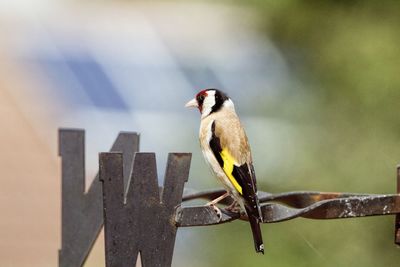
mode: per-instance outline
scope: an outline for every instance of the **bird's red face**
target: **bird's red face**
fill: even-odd
[[[207,90],[203,90],[199,92],[194,99],[193,99],[186,104],[185,107],[197,107],[199,110],[201,114],[203,110],[203,105],[204,101],[208,95]]]
[[[185,107],[197,107],[202,115],[202,118],[207,116],[212,113],[217,111],[221,108],[225,101],[229,100],[229,99],[225,94],[220,91],[216,89],[207,89],[199,92],[194,99],[193,99],[186,104]]]
[[[208,90],[202,90],[204,91],[200,91],[196,96],[196,99],[200,113],[202,113],[203,108],[203,104],[206,97],[208,96],[207,91]]]

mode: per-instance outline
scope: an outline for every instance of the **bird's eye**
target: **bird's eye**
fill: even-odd
[[[203,101],[205,98],[205,96],[204,95],[200,95],[198,98],[199,101]]]

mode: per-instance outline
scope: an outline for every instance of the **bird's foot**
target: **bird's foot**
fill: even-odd
[[[208,206],[212,208],[216,214],[219,220],[219,222],[222,218],[222,213],[220,209],[220,208],[217,207],[214,203],[210,202],[205,205]]]
[[[241,208],[238,202],[236,201],[233,202],[233,203],[226,208],[224,209],[230,212],[237,213],[239,213],[241,210]]]
[[[206,204],[206,205],[210,206],[211,205],[215,205],[221,201],[222,200],[229,196],[229,194],[230,193],[226,192],[224,194],[211,201]]]

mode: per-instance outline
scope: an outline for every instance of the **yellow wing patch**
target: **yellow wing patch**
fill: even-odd
[[[221,156],[224,163],[223,168],[224,171],[228,178],[231,182],[237,191],[242,195],[242,188],[232,174],[234,166],[235,161],[234,159],[229,152],[225,149],[223,149],[220,153]]]

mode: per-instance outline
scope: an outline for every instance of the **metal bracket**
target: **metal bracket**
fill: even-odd
[[[264,192],[259,192],[259,196],[260,200],[264,223],[274,223],[289,220],[300,217],[311,219],[328,219],[351,218],[369,216],[391,215],[396,214],[395,225],[395,243],[400,246],[400,165],[397,169],[397,194],[381,195],[371,194],[338,193],[316,192],[291,192],[276,194],[272,194]],[[206,206],[188,207],[179,206],[176,211],[176,215],[175,219],[178,226],[183,227],[212,225],[230,222],[237,219],[247,220],[246,214],[234,213],[221,208],[222,216],[221,219],[216,215],[214,209]],[[224,190],[220,189],[200,192],[193,190],[186,190],[183,199],[184,202],[196,199],[205,199],[209,200],[214,199],[223,194]],[[229,205],[233,199],[227,198],[221,204]]]
[[[135,157],[131,180],[128,184],[128,189],[124,189],[122,182],[122,153],[101,153],[100,158],[100,178],[103,182],[103,192],[106,242],[106,267],[118,266],[129,267],[134,265],[140,251],[143,266],[170,266],[171,264],[177,227],[184,227],[214,225],[229,222],[238,219],[247,220],[246,214],[232,212],[222,208],[222,217],[217,216],[213,208],[206,206],[182,206],[181,201],[186,202],[196,199],[203,199],[212,200],[226,192],[222,189],[199,192],[191,189],[182,190],[188,175],[190,164],[190,154],[170,154],[167,169],[164,188],[161,201],[157,181],[155,157],[154,153],[137,153]],[[391,195],[315,192],[293,192],[274,194],[259,192],[264,223],[275,223],[300,217],[312,219],[326,219],[349,218],[368,216],[400,214],[400,195],[395,194]],[[232,203],[233,199],[227,198],[220,205],[228,205]],[[170,196],[174,199],[168,201]]]
[[[85,171],[84,130],[76,129],[59,129],[59,156],[61,157],[62,171],[62,219],[61,248],[59,251],[59,266],[62,267],[82,266],[97,238],[103,224],[102,199],[102,193],[101,184],[96,176],[88,191],[85,194]],[[124,154],[124,160],[123,164],[126,171],[123,176],[127,178],[132,164],[134,152],[139,150],[139,136],[135,133],[120,133],[110,151],[122,151]]]
[[[187,206],[188,201],[195,199],[214,199],[226,192],[221,189],[200,192],[190,189],[182,190],[188,178],[191,157],[191,153],[173,153],[169,155],[164,185],[160,190],[158,186],[155,153],[135,153],[139,148],[139,136],[134,133],[120,133],[111,150],[117,152],[100,154],[100,174],[91,185],[89,190],[85,194],[84,155],[84,130],[62,129],[59,132],[59,154],[62,158],[62,244],[59,253],[59,267],[82,267],[102,227],[104,218],[105,228],[106,266],[131,267],[136,263],[139,252],[143,266],[167,266],[171,265],[177,227],[201,226],[225,223],[238,219],[247,220],[245,214],[230,212],[222,207],[232,203],[232,199],[228,198],[221,202],[222,219],[218,217],[213,208],[202,206]],[[264,223],[275,223],[300,217],[312,219],[331,219],[396,214],[395,229],[395,243],[400,245],[400,165],[397,169],[397,194],[386,195],[342,193],[310,192],[291,192],[276,194],[258,192],[262,208]]]
[[[300,217],[311,219],[328,219],[349,218],[369,216],[400,214],[400,195],[387,195],[365,194],[314,192],[292,192],[276,194],[272,194],[264,192],[259,192],[259,196],[262,210],[264,223],[274,223],[288,220]],[[232,221],[238,219],[247,220],[246,215],[221,209],[223,215],[221,219],[217,217],[212,208],[206,206],[190,207],[183,207],[181,206],[177,208],[176,217],[177,224],[181,227],[210,225],[219,224]],[[191,200],[201,198],[210,200],[223,194],[225,190],[213,190],[201,192],[191,190],[183,196],[183,201]],[[223,204],[229,204],[233,200],[227,199]]]
[[[159,191],[156,167],[155,153],[136,153],[130,180],[124,190],[123,178],[122,153],[101,153],[99,161],[100,169],[100,179],[103,185],[103,198],[105,233],[106,267],[130,267],[135,265],[140,251],[142,266],[167,266],[171,265],[177,227],[174,220],[175,207],[181,203],[184,184],[188,179],[191,157],[191,153],[175,153],[169,154],[164,183],[164,187]]]

